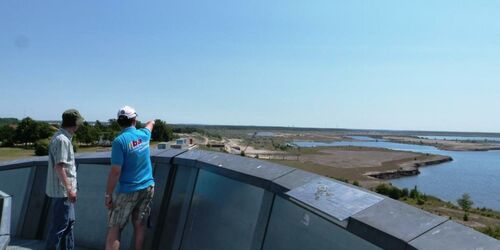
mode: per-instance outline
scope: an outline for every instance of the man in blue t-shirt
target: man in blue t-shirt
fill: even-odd
[[[123,131],[114,139],[112,146],[111,169],[108,178],[105,196],[105,206],[109,209],[108,230],[106,242],[106,249],[119,249],[120,241],[120,233],[125,226],[130,215],[132,216],[135,240],[135,249],[142,249],[144,239],[145,227],[145,219],[149,217],[150,207],[154,192],[154,183],[149,145],[154,124],[154,121],[147,122],[145,128],[141,129],[135,129],[137,114],[133,108],[126,106],[118,110],[117,121]],[[115,196],[112,192],[116,192]]]

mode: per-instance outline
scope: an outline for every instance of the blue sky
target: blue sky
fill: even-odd
[[[233,0],[211,1],[50,1],[2,0],[0,4],[0,117],[32,117],[36,119],[59,119],[62,110],[72,107],[79,109],[87,120],[106,120],[113,117],[118,109],[126,104],[136,108],[142,120],[159,118],[171,123],[183,123],[356,128],[500,132],[500,3],[496,1],[356,1],[239,1]]]

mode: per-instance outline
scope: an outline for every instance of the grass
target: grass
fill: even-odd
[[[36,156],[33,149],[26,149],[22,147],[0,147],[0,161],[7,161],[19,159]],[[110,151],[112,147],[94,146],[79,146],[76,153],[86,153],[106,151]],[[151,142],[150,147],[155,149],[158,143],[158,142]]]
[[[34,151],[33,149],[28,149],[13,147],[0,147],[0,161],[6,161],[18,159],[23,158],[31,157],[35,156]]]

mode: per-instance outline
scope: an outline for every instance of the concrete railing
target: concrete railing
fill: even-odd
[[[5,250],[9,243],[10,239],[10,234],[11,214],[11,197],[7,194],[6,194],[1,191],[0,192],[0,250]]]
[[[239,156],[196,150],[190,151],[169,149],[152,152],[155,181],[155,194],[150,221],[153,226],[148,230],[145,245],[145,249],[500,249],[499,241],[442,217],[434,215],[367,190],[294,168]],[[47,159],[43,157],[0,163],[0,189],[12,195],[12,236],[27,239],[45,239],[50,215],[50,203],[44,192],[45,186]],[[77,155],[79,188],[76,212],[75,238],[77,245],[89,248],[102,249],[107,229],[103,195],[110,162],[110,152]],[[131,249],[132,231],[129,224],[122,234],[122,249]]]

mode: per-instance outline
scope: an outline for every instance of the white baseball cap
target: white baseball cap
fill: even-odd
[[[118,111],[117,115],[118,119],[120,116],[124,116],[130,119],[137,117],[137,113],[136,113],[135,109],[129,106],[124,106]]]

